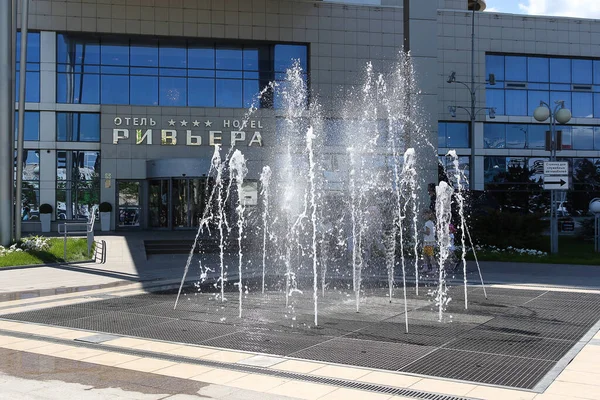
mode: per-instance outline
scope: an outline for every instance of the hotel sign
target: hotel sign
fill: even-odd
[[[120,141],[135,138],[135,145],[159,143],[155,140],[158,135],[160,145],[176,145],[181,142],[188,146],[223,145],[224,138],[230,137],[230,146],[243,145],[261,147],[263,146],[262,136],[261,132],[263,128],[262,121],[258,120],[212,120],[206,119],[201,121],[184,118],[170,119],[167,122],[169,126],[163,129],[156,128],[157,122],[153,118],[139,117],[114,117],[113,144],[117,145]],[[219,128],[212,126],[216,123],[221,123]]]

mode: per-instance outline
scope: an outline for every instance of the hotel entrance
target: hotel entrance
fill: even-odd
[[[149,207],[148,212],[149,228],[168,229],[182,229],[197,228],[201,217],[205,207],[207,189],[206,191],[207,178],[195,178],[181,178],[153,179],[149,181],[148,200]]]

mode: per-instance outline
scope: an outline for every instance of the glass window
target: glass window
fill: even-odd
[[[593,67],[592,60],[588,60],[574,59],[572,62],[572,82],[575,84],[592,84],[593,78]]]
[[[61,220],[70,219],[88,219],[89,214],[94,206],[99,204],[100,192],[100,153],[95,151],[57,151],[57,176],[56,199],[56,217]]]
[[[166,77],[160,77],[160,97],[159,101],[161,106],[185,106],[187,103],[186,95],[187,91],[186,84],[186,78]]]
[[[506,125],[497,123],[484,123],[484,148],[491,148],[496,149],[501,148],[505,148],[506,136]]]
[[[129,81],[130,77],[125,75],[103,75],[101,82],[101,104],[130,104],[129,87]]]
[[[25,111],[24,118],[24,141],[39,141],[39,133],[40,125],[39,112],[35,111]],[[14,118],[14,127],[15,139],[17,134],[18,126],[18,113],[19,112],[15,111]]]
[[[486,89],[486,107],[492,107],[496,108],[496,114],[501,115],[505,115],[505,107],[504,90],[490,89]]]
[[[535,109],[540,106],[540,102],[543,101],[548,104],[550,100],[548,91],[528,91],[528,115],[532,115]]]
[[[545,149],[546,141],[546,132],[548,129],[548,125],[544,124],[534,124],[528,126],[528,135],[527,148],[532,149],[541,149],[541,150]]]
[[[592,127],[576,126],[571,127],[572,133],[572,148],[576,150],[594,150],[594,128]]]
[[[134,42],[132,41],[130,48],[130,66],[154,67],[158,67],[158,45],[157,41],[146,41]]]
[[[150,105],[148,106],[158,105],[158,77],[154,76],[130,76],[130,104],[133,105]]]
[[[209,69],[211,70],[215,68],[215,50],[213,46],[209,47],[188,47],[188,67],[196,69]]]
[[[593,97],[592,93],[584,92],[572,92],[572,115],[575,117],[593,118]]]
[[[593,83],[597,85],[600,85],[600,60],[594,60],[593,63]]]
[[[56,123],[57,141],[91,142],[100,142],[100,118],[99,114],[89,113],[80,113],[58,112],[56,115]]]
[[[600,118],[600,94],[596,93],[595,92],[593,96],[594,100],[594,117],[596,118]]]
[[[211,43],[202,44],[183,40],[168,39],[160,40],[123,38],[119,40],[112,36],[106,40],[86,36],[82,34],[57,34],[57,102],[62,103],[102,104],[163,105],[167,106],[248,107],[254,103],[258,107],[273,107],[270,97],[258,102],[255,95],[271,81],[275,79],[275,58],[282,69],[291,66],[291,58],[300,58],[301,63],[306,69],[307,45],[230,45]],[[34,72],[39,75],[39,67]]]
[[[101,65],[128,66],[130,61],[129,58],[129,46],[127,43],[119,42],[111,42],[107,41],[102,43],[101,50]]]
[[[500,55],[486,55],[486,76],[489,76],[489,74],[494,74],[497,81],[505,81],[504,66],[504,56]]]
[[[307,47],[302,45],[275,45],[275,61],[274,66],[275,72],[284,72],[292,66],[295,60],[300,60],[300,66],[303,71],[307,71]]]
[[[216,106],[219,107],[238,108],[242,107],[242,81],[235,79],[217,79],[216,84]]]
[[[521,149],[526,147],[527,133],[527,125],[515,124],[507,124],[506,127],[506,148],[517,148]]]
[[[446,132],[446,125],[448,125],[444,122],[440,122],[439,124],[438,122],[438,147],[444,148],[447,147]]]
[[[527,57],[517,56],[505,56],[505,66],[506,70],[505,73],[506,81],[516,81],[523,82],[527,81]]]
[[[527,115],[528,104],[527,103],[527,90],[506,90],[505,93],[506,98],[505,103],[506,115],[518,116],[522,116]]]
[[[507,171],[506,157],[484,157],[484,183],[490,183],[494,182],[498,175]]]
[[[550,81],[556,83],[571,83],[571,59],[554,58],[550,58]]]
[[[223,48],[221,49],[217,48],[216,53],[216,67],[218,70],[241,71],[242,69],[242,53],[241,49],[227,49]]]
[[[562,144],[560,149],[563,150],[569,150],[573,148],[572,145],[572,134],[571,127],[562,125],[556,127],[556,131],[561,131],[561,140]]]
[[[469,139],[469,124],[465,123],[457,123],[448,122],[446,125],[446,139],[447,147],[452,148],[470,148]]]
[[[554,91],[550,92],[550,102],[549,104],[553,105],[558,101],[564,101],[565,107],[570,109],[571,110],[573,109],[571,103],[571,92],[565,92]]]
[[[528,82],[549,82],[549,62],[548,58],[536,57],[528,57]]]
[[[40,159],[39,150],[27,150],[23,150],[23,167],[21,192],[21,202],[22,206],[21,217],[22,221],[30,221],[39,220],[40,177]],[[16,153],[15,151],[14,161],[15,173],[16,171]]]
[[[596,150],[600,150],[600,127],[594,127],[594,149]]]
[[[172,45],[161,43],[160,52],[160,67],[173,68],[187,68],[186,49],[185,45],[180,46],[176,47]]]
[[[195,78],[188,78],[188,106],[205,107],[215,107],[215,79]]]
[[[57,102],[61,103],[80,104],[100,104],[100,76],[96,73],[89,73],[85,74],[81,73],[57,73]]]

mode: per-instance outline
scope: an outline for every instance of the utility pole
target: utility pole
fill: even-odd
[[[12,59],[13,35],[13,10],[11,1],[5,0],[0,2],[0,245],[6,246],[10,244],[12,240],[13,206],[12,187],[14,149],[13,134],[14,128],[11,124],[13,120],[14,111],[13,92],[13,76],[14,64]]]

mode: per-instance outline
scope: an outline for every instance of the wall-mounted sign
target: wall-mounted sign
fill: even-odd
[[[184,144],[188,146],[198,146],[207,145],[211,146],[222,145],[225,138],[229,138],[231,146],[247,145],[249,147],[255,146],[259,147],[263,146],[261,130],[263,129],[262,121],[258,120],[206,120],[200,121],[196,119],[180,118],[176,119],[172,118],[167,121],[168,125],[165,129],[152,128],[158,125],[153,118],[115,117],[113,132],[113,144],[117,144],[121,141],[134,137],[136,145],[146,144],[151,145],[155,143],[163,145],[171,145]],[[217,122],[221,122],[220,127],[212,126]]]

